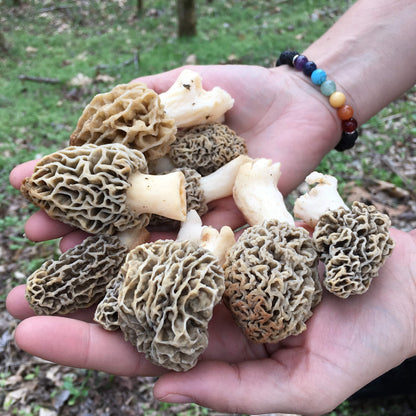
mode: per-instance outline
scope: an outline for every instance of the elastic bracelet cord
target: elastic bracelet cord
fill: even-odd
[[[338,119],[340,119],[343,132],[340,140],[334,150],[343,151],[352,148],[354,145],[358,136],[357,127],[357,122],[353,117],[353,108],[349,105],[345,104],[346,96],[341,92],[336,90],[336,84],[332,81],[327,79],[327,75],[325,71],[317,68],[317,65],[313,62],[308,60],[306,56],[302,55],[295,51],[287,50],[282,52],[275,66],[288,65],[299,71],[303,71],[306,76],[310,77],[312,82],[316,85],[320,87],[322,94],[328,97],[330,105],[337,110]]]

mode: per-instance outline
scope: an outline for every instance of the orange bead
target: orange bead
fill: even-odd
[[[337,109],[337,111],[338,117],[342,120],[349,120],[353,115],[353,108],[349,105],[344,105]]]
[[[335,108],[338,108],[344,105],[346,99],[345,95],[342,92],[336,91],[330,95],[329,100],[330,105]]]

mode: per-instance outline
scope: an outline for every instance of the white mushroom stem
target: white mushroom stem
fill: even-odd
[[[225,263],[226,255],[228,251],[236,242],[234,233],[232,229],[228,226],[223,226],[219,232],[214,228],[210,226],[203,226],[201,234],[201,246],[207,249],[213,253],[218,259],[221,266]]]
[[[234,233],[231,228],[227,226],[223,226],[220,231],[210,226],[204,226],[201,219],[195,210],[189,210],[186,221],[182,222],[176,240],[179,241],[185,241],[183,240],[193,241],[210,251],[218,258],[220,265],[224,265],[226,254],[229,248],[234,245],[235,241]]]
[[[165,108],[167,116],[174,119],[177,127],[185,127],[212,122],[223,122],[225,112],[233,106],[234,101],[230,95],[224,90],[219,87],[215,87],[211,90],[207,91],[202,88],[202,77],[196,72],[186,68],[179,76],[175,82],[168,91],[160,94],[160,99]]]
[[[186,221],[182,222],[176,239],[178,241],[183,241],[188,240],[200,243],[201,235],[201,231],[203,226],[202,221],[196,210],[190,210],[186,216]]]
[[[150,239],[150,233],[146,228],[142,227],[134,227],[121,232],[117,233],[117,236],[120,240],[122,244],[130,250],[141,244],[148,242]]]
[[[200,177],[200,185],[203,192],[206,203],[229,196],[233,195],[233,189],[236,177],[240,167],[245,163],[252,161],[252,159],[245,155],[240,155],[212,173],[206,176]]]
[[[315,227],[320,217],[327,211],[332,210],[336,210],[341,207],[347,210],[349,210],[339,194],[337,188],[337,179],[330,175],[325,175],[315,171],[308,175],[305,180],[307,184],[312,185],[317,184],[309,192],[301,196],[295,201],[294,210],[294,215],[310,226]]]
[[[269,159],[260,158],[244,164],[240,167],[235,181],[234,190],[234,199],[236,204],[245,217],[247,221],[251,226],[260,224],[269,219],[275,219],[281,222],[286,222],[291,225],[294,225],[294,219],[288,211],[285,205],[283,197],[277,187],[277,185],[280,175],[280,163],[274,163]]]
[[[130,176],[129,181],[131,185],[127,192],[127,204],[129,209],[137,214],[148,213],[159,215],[176,220],[183,221],[186,219],[186,203],[185,178],[182,172],[177,171],[164,175],[153,175],[140,173],[136,173]]]

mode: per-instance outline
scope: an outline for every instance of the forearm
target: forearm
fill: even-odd
[[[354,107],[354,116],[360,125],[410,88],[416,81],[416,49],[413,44],[416,37],[416,2],[412,0],[358,0],[326,33],[303,52],[308,58],[316,63],[318,67],[326,71],[329,79],[333,80],[337,85],[339,90],[346,94],[348,103]]]

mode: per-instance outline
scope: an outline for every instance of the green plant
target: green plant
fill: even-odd
[[[75,375],[66,375],[63,379],[63,388],[69,391],[70,395],[68,401],[68,405],[71,406],[75,405],[77,402],[81,401],[87,397],[89,392],[89,388],[87,384],[89,379],[92,375],[92,370],[86,371],[84,380],[79,384],[75,384]]]

